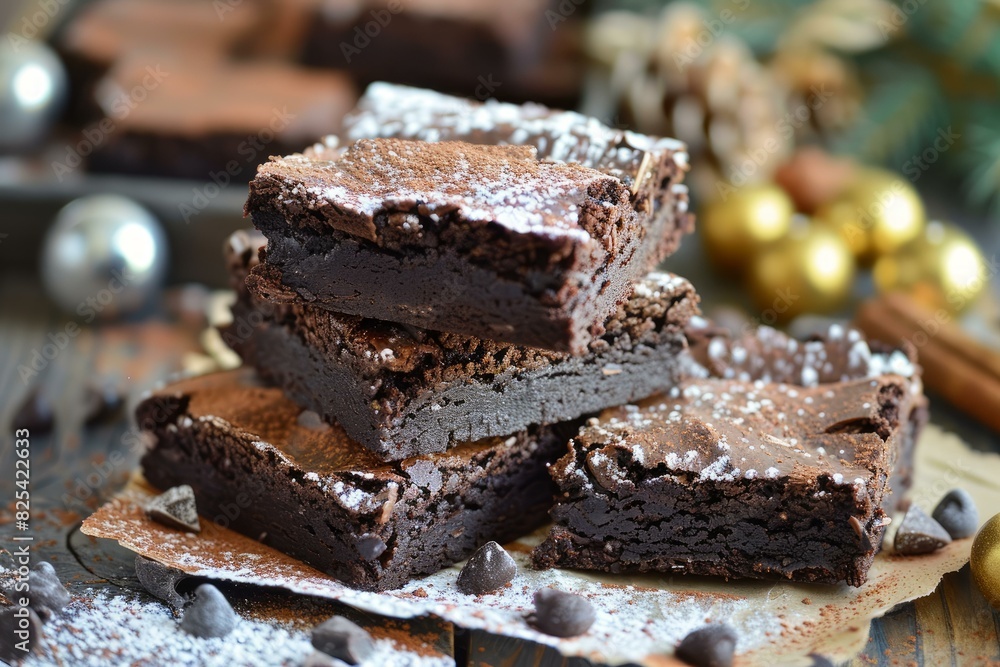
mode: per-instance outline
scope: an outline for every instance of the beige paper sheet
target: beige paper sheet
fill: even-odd
[[[807,655],[816,652],[842,662],[865,648],[870,621],[896,605],[932,593],[944,574],[960,569],[968,560],[972,539],[959,540],[931,556],[895,557],[887,548],[874,561],[867,584],[859,588],[754,581],[726,582],[714,578],[594,575],[565,570],[533,571],[526,553],[541,539],[541,532],[507,546],[520,567],[512,586],[496,594],[476,597],[461,594],[454,585],[458,566],[412,582],[401,590],[378,594],[353,590],[298,561],[250,539],[206,521],[199,536],[171,530],[149,520],[141,508],[152,492],[138,474],[128,488],[83,523],[84,534],[116,540],[131,550],[194,575],[258,585],[279,586],[295,592],[335,599],[372,613],[401,618],[433,614],[458,625],[541,642],[558,648],[564,655],[586,657],[611,664],[630,662],[660,666],[682,636],[709,620],[725,622],[737,630],[739,665],[810,664]],[[928,512],[948,489],[961,486],[974,495],[984,522],[1000,508],[1000,455],[979,453],[969,449],[960,439],[929,425],[917,448],[912,499]],[[546,584],[587,595],[598,610],[598,620],[585,636],[561,640],[535,632],[525,622],[533,592]]]

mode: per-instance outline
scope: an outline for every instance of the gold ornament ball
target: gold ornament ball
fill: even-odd
[[[761,311],[761,321],[767,323],[787,321],[802,313],[824,313],[834,311],[844,303],[851,292],[856,269],[855,260],[848,245],[838,233],[823,226],[797,221],[789,235],[754,258],[749,275],[750,290],[755,304]]]
[[[918,237],[925,227],[925,213],[922,201],[914,188],[900,175],[882,169],[866,168],[861,170],[853,182],[838,199],[821,208],[816,214],[816,218],[823,223],[839,231],[851,248],[857,258],[867,262],[897,250]]]
[[[1000,610],[1000,513],[989,519],[980,529],[974,539],[971,550],[970,566],[973,577],[979,589],[993,607]]]
[[[879,292],[906,291],[930,309],[942,309],[957,314],[974,302],[982,292],[988,281],[986,261],[974,240],[955,226],[932,221],[920,237],[894,254],[883,257],[876,262],[873,273]]]
[[[729,191],[727,195],[706,205],[701,213],[699,225],[705,247],[710,259],[718,267],[731,272],[738,272],[746,268],[751,260],[764,247],[784,237],[789,231],[794,210],[793,203],[786,192],[775,184],[748,185]]]

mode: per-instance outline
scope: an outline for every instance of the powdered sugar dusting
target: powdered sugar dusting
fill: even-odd
[[[293,155],[262,165],[258,178],[274,177],[284,179],[288,188],[302,188],[312,208],[333,208],[341,218],[359,216],[370,218],[382,212],[419,210],[422,215],[433,218],[457,211],[467,220],[485,223],[494,222],[519,233],[557,232],[587,243],[592,238],[580,225],[582,204],[591,204],[590,189],[600,190],[605,198],[596,203],[609,209],[620,205],[624,216],[629,193],[616,179],[579,165],[539,162],[533,147],[476,145],[453,142],[431,143],[389,138],[359,140],[338,155],[336,161],[317,160],[305,155]]]
[[[481,103],[420,89],[385,83],[371,84],[359,102],[357,111],[344,119],[346,137],[353,140],[371,137],[390,136],[436,141],[460,138],[474,141],[477,134],[506,135],[508,144],[534,146],[542,157],[561,162],[575,162],[596,168],[636,172],[645,152],[668,151],[678,154],[685,153],[686,147],[678,140],[652,137],[607,127],[595,119],[575,112],[556,112],[537,104],[516,105],[491,100]]]
[[[222,638],[205,639],[193,637],[180,629],[179,620],[165,604],[126,595],[109,596],[105,591],[89,591],[75,598],[61,615],[54,616],[45,626],[45,641],[41,652],[20,663],[25,667],[40,667],[52,665],[73,665],[77,667],[106,667],[110,665],[193,667],[257,667],[301,665],[312,652],[309,630],[289,623],[241,618],[231,634]],[[396,665],[403,667],[447,667],[455,664],[451,657],[419,655],[408,651],[388,639],[375,639],[376,651],[369,664]]]

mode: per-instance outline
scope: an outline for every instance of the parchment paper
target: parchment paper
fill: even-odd
[[[402,619],[430,613],[461,626],[552,645],[567,656],[580,656],[611,664],[631,662],[661,666],[683,635],[709,621],[726,622],[738,632],[739,665],[809,664],[808,653],[819,653],[837,661],[848,660],[865,648],[870,621],[896,605],[932,593],[944,574],[960,569],[968,560],[972,539],[958,540],[935,554],[916,557],[893,556],[888,546],[876,557],[866,584],[859,588],[753,581],[728,581],[708,577],[596,575],[566,570],[533,571],[527,554],[544,534],[544,530],[506,546],[518,562],[519,572],[512,585],[498,593],[478,597],[461,594],[454,585],[460,565],[412,582],[398,591],[371,593],[353,590],[301,562],[206,520],[199,535],[177,532],[149,520],[141,508],[153,492],[138,474],[126,490],[84,522],[82,531],[91,536],[114,539],[127,548],[193,575],[260,585],[276,586],[304,594],[335,599],[369,612]],[[973,452],[958,438],[930,425],[916,451],[913,501],[929,512],[944,493],[958,485],[971,493],[979,506],[983,522],[1000,508],[1000,455]],[[525,623],[534,590],[547,585],[587,595],[598,610],[598,620],[585,636],[561,640],[536,632]],[[889,529],[888,545],[898,516]]]

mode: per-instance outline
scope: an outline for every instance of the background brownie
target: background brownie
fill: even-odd
[[[555,524],[549,537],[534,553],[535,564],[612,571],[655,571],[760,578],[776,577],[808,582],[863,584],[884,532],[890,495],[904,490],[891,488],[894,470],[905,465],[924,420],[925,406],[913,364],[896,368],[910,375],[880,374],[884,359],[850,371],[836,364],[862,352],[844,339],[810,346],[813,359],[803,368],[822,368],[829,360],[840,376],[856,373],[854,378],[806,386],[749,379],[706,378],[687,382],[675,391],[632,406],[609,410],[583,428],[552,472],[562,494],[552,514]],[[797,350],[788,346],[782,356],[773,349],[776,373],[795,372]],[[725,366],[726,355],[717,344],[715,357]]]
[[[315,413],[300,409],[277,389],[261,386],[250,370],[239,370],[199,377],[169,385],[142,402],[137,409],[138,424],[155,436],[155,443],[142,462],[147,480],[162,489],[183,483],[193,486],[201,514],[212,517],[241,493],[254,500],[233,520],[231,527],[304,561],[353,586],[376,591],[399,587],[414,576],[432,572],[467,557],[480,545],[492,539],[503,543],[533,529],[544,520],[554,490],[545,468],[564,445],[566,435],[557,428],[539,427],[502,439],[495,438],[458,446],[448,453],[385,464],[348,438],[341,428],[322,423]]]
[[[114,121],[114,129],[89,160],[94,171],[183,177],[200,180],[223,179],[248,181],[269,155],[298,151],[317,136],[339,127],[340,121],[356,100],[356,91],[346,75],[335,72],[314,71],[275,62],[222,63],[201,64],[161,58],[154,60],[141,56],[120,62],[100,83],[95,94],[105,116]],[[142,103],[128,109],[123,102],[137,89],[143,92]]]
[[[487,98],[497,96],[510,100],[539,100],[575,106],[584,70],[581,50],[582,10],[574,5],[571,13],[560,9],[558,0],[402,0],[368,0],[346,3],[342,0],[325,0],[305,42],[304,59],[308,64],[325,67],[350,67],[352,76],[365,83],[382,79]],[[380,27],[377,37],[370,39],[358,31],[375,22]]]
[[[689,282],[671,274],[652,273],[637,284],[634,294],[606,324],[606,333],[579,356],[406,327],[296,304],[273,304],[255,299],[244,286],[244,276],[256,262],[256,250],[266,241],[258,234],[237,232],[227,244],[227,261],[238,296],[233,322],[224,330],[224,339],[268,381],[282,387],[297,402],[342,425],[349,435],[387,460],[442,450],[458,442],[508,435],[536,423],[557,423],[650,395],[674,386],[682,372],[680,356],[685,348],[683,328],[697,309],[698,298]]]

